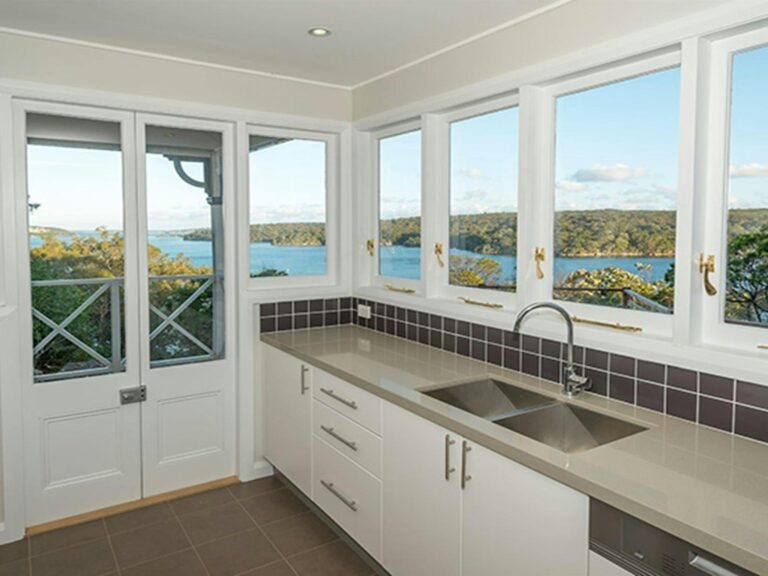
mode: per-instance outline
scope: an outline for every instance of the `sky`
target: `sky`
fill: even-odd
[[[379,207],[380,217],[384,219],[418,216],[421,212],[421,129],[384,138],[379,141]]]

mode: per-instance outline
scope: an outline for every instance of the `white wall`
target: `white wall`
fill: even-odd
[[[576,52],[607,41],[680,18],[724,3],[728,0],[574,0],[563,6],[512,26],[355,89],[353,95],[354,119],[358,120],[539,63]]]
[[[162,59],[0,32],[0,78],[51,84],[223,106],[338,120],[349,120],[351,116],[351,94],[349,90],[284,79]]]

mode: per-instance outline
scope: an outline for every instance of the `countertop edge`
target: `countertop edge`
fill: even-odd
[[[627,496],[610,490],[570,473],[567,469],[553,465],[531,454],[488,436],[453,419],[433,411],[402,396],[384,389],[289,346],[268,334],[260,336],[260,341],[360,388],[466,438],[480,445],[584,494],[599,500],[741,567],[759,574],[768,574],[768,558],[764,558],[718,537],[682,522],[648,507]]]

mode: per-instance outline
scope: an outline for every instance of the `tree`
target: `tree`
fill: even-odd
[[[477,258],[473,257],[466,257],[450,255],[449,282],[453,285],[482,288],[499,288],[514,291],[515,287],[514,284],[501,281],[501,267],[499,263],[492,259],[484,257]]]
[[[570,273],[560,285],[555,287],[555,291],[559,292],[558,296],[569,301],[616,307],[626,307],[631,301],[631,293],[635,293],[647,298],[663,306],[672,309],[674,302],[674,286],[666,281],[651,282],[644,279],[639,275],[615,266],[608,266],[602,269],[592,270],[581,269]]]
[[[768,225],[764,225],[757,231],[732,237],[728,243],[726,317],[731,320],[747,322],[768,323]]]

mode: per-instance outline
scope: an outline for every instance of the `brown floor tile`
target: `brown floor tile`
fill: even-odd
[[[103,521],[99,519],[93,521],[37,535],[31,537],[31,552],[33,556],[50,552],[89,541],[101,538],[106,538],[106,533]]]
[[[177,520],[170,520],[115,535],[111,538],[119,566],[122,569],[144,563],[162,556],[189,548],[190,544]]]
[[[29,576],[29,559],[24,559],[0,565],[0,576]]]
[[[145,526],[169,519],[173,517],[173,512],[168,502],[155,505],[104,518],[107,530],[111,535]]]
[[[193,545],[197,545],[254,527],[254,522],[236,501],[225,505],[187,514],[179,517],[179,521],[186,532]]]
[[[116,568],[110,546],[106,538],[74,546],[32,558],[32,573],[36,576],[101,576],[108,573]]]
[[[341,541],[337,541],[294,556],[290,559],[290,563],[300,576],[370,576],[373,571],[348,545]]]
[[[176,513],[180,515],[192,512],[221,505],[233,501],[233,497],[227,488],[222,488],[215,490],[209,491],[175,500],[170,503]]]
[[[308,508],[287,488],[270,492],[242,501],[242,505],[259,525],[262,525],[287,518],[302,513],[307,512]]]
[[[27,558],[29,553],[29,543],[25,537],[24,539],[4,545],[0,545],[0,566],[12,562]]]
[[[277,551],[257,528],[249,531],[243,532],[199,546],[197,550],[211,576],[231,576],[272,563],[280,558]]]
[[[229,489],[233,496],[239,500],[247,499],[268,492],[280,489],[285,487],[283,483],[275,476],[268,477],[230,486]]]
[[[192,548],[184,551],[172,554],[129,569],[122,571],[122,576],[206,576],[207,572]]]
[[[336,539],[336,535],[317,517],[311,512],[267,525],[263,529],[269,538],[285,556],[291,556],[332,541]]]
[[[280,560],[281,561],[247,572],[241,576],[296,576],[296,574],[290,566],[284,561]]]

